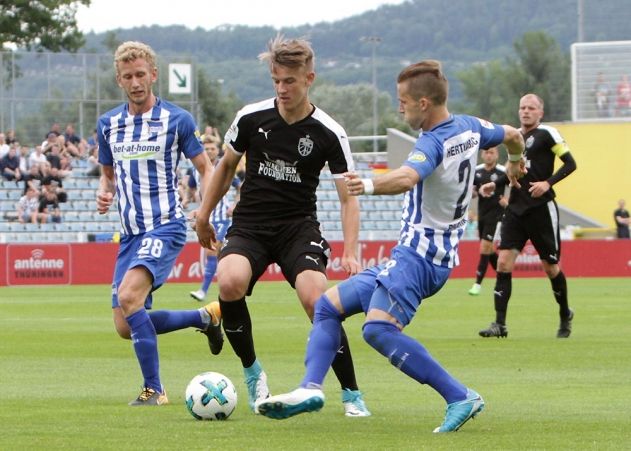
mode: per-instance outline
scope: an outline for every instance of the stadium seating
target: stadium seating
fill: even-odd
[[[63,184],[68,196],[68,201],[59,205],[62,212],[62,222],[58,224],[20,224],[15,220],[16,204],[22,194],[23,185],[12,182],[2,181],[0,187],[0,210],[3,216],[0,226],[0,242],[9,243],[32,242],[81,242],[116,233],[120,228],[118,213],[113,210],[102,216],[96,210],[95,194],[99,183],[98,177],[87,176],[87,167],[79,161],[71,176],[64,180]],[[361,216],[360,239],[396,239],[398,235],[402,196],[361,196],[360,200]],[[326,168],[322,174],[317,196],[318,218],[328,240],[339,240],[343,239],[338,196],[333,179]],[[385,159],[385,153],[377,154],[357,154],[357,171],[361,177],[369,177],[374,175],[372,165],[376,159]],[[187,241],[197,241],[196,233],[190,229],[187,234]],[[193,203],[188,206],[187,211],[197,208],[197,204]]]

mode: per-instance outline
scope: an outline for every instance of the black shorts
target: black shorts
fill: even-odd
[[[488,214],[479,218],[478,221],[478,230],[479,238],[482,240],[490,241],[490,242],[494,241],[494,237],[496,232],[497,226],[501,219],[501,216],[498,216],[494,211],[492,214]]]
[[[542,205],[531,209],[521,216],[515,215],[510,209],[506,209],[502,220],[499,249],[514,249],[521,251],[529,239],[537,251],[541,260],[546,261],[551,264],[558,264],[561,254],[561,245],[559,229],[559,217],[557,205],[553,200]]]
[[[285,278],[294,289],[297,275],[306,270],[314,270],[326,274],[326,268],[330,252],[329,243],[323,238],[317,221],[311,218],[302,218],[296,221],[279,225],[263,226],[232,226],[228,231],[218,258],[231,254],[236,254],[244,256],[249,260],[252,271],[252,278],[249,285],[247,295],[251,295],[254,285],[271,263],[278,263]]]

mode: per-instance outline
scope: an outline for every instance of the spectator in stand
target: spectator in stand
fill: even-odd
[[[28,146],[24,145],[20,145],[19,143],[15,143],[16,148],[20,163],[19,162],[19,166],[22,176],[28,172],[28,160],[31,150]]]
[[[53,140],[45,150],[46,157],[50,167],[56,167],[57,169],[61,169],[61,147],[59,143]]]
[[[15,131],[13,130],[8,130],[5,137],[6,141],[7,144],[10,145],[14,143],[18,142],[18,141],[15,135]]]
[[[0,159],[0,171],[2,176],[5,180],[12,181],[17,181],[21,180],[22,176],[19,168],[20,160],[18,155],[14,146],[10,146],[8,152],[5,156]]]
[[[36,224],[38,218],[39,196],[39,192],[32,187],[28,187],[26,193],[19,199],[17,206],[17,215],[19,223],[32,223]]]
[[[4,133],[0,133],[0,159],[4,157],[9,151],[10,146],[6,143],[6,137]]]
[[[42,142],[41,146],[45,155],[46,154],[50,151],[50,147],[53,143],[57,143],[59,135],[57,135],[53,132],[49,132],[46,137],[44,141]]]
[[[61,223],[61,213],[57,196],[53,190],[43,187],[42,194],[40,195],[39,202],[38,215],[40,223],[45,223],[49,222],[57,223]]]
[[[28,167],[30,168],[33,166],[38,166],[38,169],[42,165],[48,165],[48,161],[42,150],[42,146],[38,144],[34,149],[29,155],[28,160]]]
[[[617,86],[616,93],[617,97],[616,102],[616,112],[617,116],[628,116],[630,112],[631,104],[631,83],[629,83],[628,76],[625,74],[623,74],[620,81]]]
[[[609,111],[610,101],[610,89],[609,85],[606,81],[602,72],[599,72],[597,76],[596,82],[594,86],[593,93],[596,105],[597,115],[600,119],[601,118],[609,117],[610,113]]]
[[[631,221],[629,211],[625,209],[625,200],[621,198],[618,202],[618,208],[614,212],[614,218],[616,225],[616,237],[620,239],[630,239],[630,229]]]
[[[61,135],[61,127],[59,123],[53,123],[48,133],[47,132],[47,137],[50,137],[51,134],[54,134],[56,138],[57,137]]]
[[[69,123],[66,127],[64,135],[65,147],[66,151],[74,158],[83,158],[86,156],[86,152],[87,142],[77,135],[73,124]]]
[[[43,178],[41,183],[44,188],[55,193],[57,197],[59,203],[63,203],[67,201],[67,194],[63,187],[62,178],[60,175],[60,171],[55,167],[51,167],[49,173]]]
[[[41,184],[43,177],[43,172],[48,172],[48,168],[47,164],[42,166],[34,164],[30,167],[29,172],[24,175],[22,179],[24,183],[24,194],[26,194],[29,188],[33,188],[39,193],[41,188]],[[39,170],[41,166],[43,171]]]
[[[98,162],[98,146],[92,146],[88,151],[88,156],[87,160],[89,169],[86,173],[87,176],[99,177],[101,173],[100,166]]]
[[[98,147],[98,140],[97,131],[98,130],[94,129],[91,135],[87,140],[88,151],[93,149],[94,148]]]

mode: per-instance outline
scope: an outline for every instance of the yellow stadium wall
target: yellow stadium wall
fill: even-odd
[[[631,208],[631,123],[566,123],[550,124],[557,128],[568,144],[572,154],[577,163],[577,170],[554,187],[558,203],[572,210],[597,221],[606,227],[613,227],[613,212],[617,207],[617,201],[622,198],[627,201],[627,209]],[[557,168],[562,162],[556,158]]]

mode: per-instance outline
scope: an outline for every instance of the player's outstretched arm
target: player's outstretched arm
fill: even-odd
[[[373,194],[386,195],[397,195],[408,191],[420,182],[420,176],[415,170],[407,166],[402,166],[397,169],[371,179],[361,179],[357,174],[349,172],[344,174],[346,185],[350,195],[355,196],[365,194],[369,195]]]

